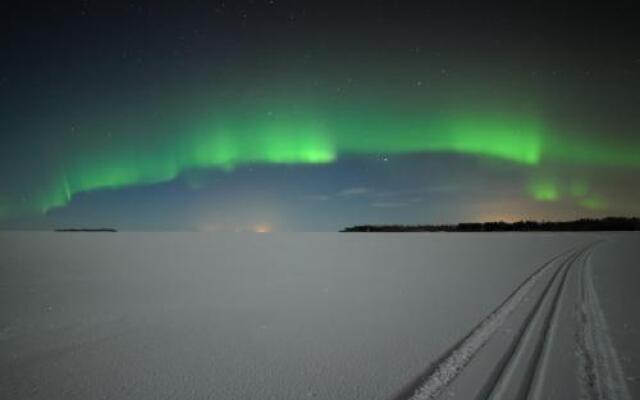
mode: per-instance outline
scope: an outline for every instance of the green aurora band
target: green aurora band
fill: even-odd
[[[67,205],[77,193],[169,182],[188,170],[214,168],[228,171],[240,166],[251,164],[324,164],[334,162],[341,157],[377,155],[399,155],[421,153],[450,153],[491,158],[533,167],[549,162],[636,168],[640,168],[640,146],[553,134],[538,118],[514,114],[465,112],[434,114],[379,112],[356,113],[336,112],[329,116],[287,111],[281,112],[260,112],[244,118],[202,117],[196,126],[186,127],[184,131],[152,136],[132,142],[122,133],[120,141],[114,140],[97,145],[91,142],[69,144],[60,151],[60,160],[50,163],[40,184],[26,192],[0,194],[0,218],[32,213],[45,213],[53,208]],[[544,201],[558,200],[559,192],[554,181],[534,179],[527,188],[533,199]],[[605,206],[605,201],[585,198],[585,184],[578,184],[573,189],[585,207],[598,208]]]
[[[560,196],[558,186],[555,180],[551,179],[534,179],[529,183],[528,190],[532,198],[538,201],[543,201],[547,202],[552,201],[556,201]]]
[[[571,182],[567,187],[567,191],[566,195],[574,200],[576,204],[583,208],[593,210],[605,210],[608,206],[608,201],[599,195],[592,193],[586,180],[579,179]],[[553,202],[559,200],[562,196],[562,192],[561,187],[558,183],[557,179],[548,177],[544,178],[536,177],[530,181],[527,188],[530,195],[533,199],[543,202]]]

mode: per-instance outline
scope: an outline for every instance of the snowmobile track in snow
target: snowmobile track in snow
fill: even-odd
[[[552,276],[549,280],[532,308],[528,313],[518,331],[509,345],[487,381],[476,397],[476,400],[482,400],[492,398],[496,398],[497,394],[506,383],[506,377],[514,367],[514,362],[519,352],[522,352],[528,335],[531,335],[535,321],[543,315],[545,302],[553,295],[555,306],[559,300],[561,290],[569,270],[571,263],[574,262],[580,253],[574,253],[567,258],[554,272]],[[541,354],[541,346],[545,343],[542,336],[536,340],[537,350],[534,354],[536,361],[529,364],[526,373],[527,378],[526,385],[520,388],[520,394],[519,398],[524,398],[530,387],[535,370],[534,368]],[[549,310],[545,319],[545,323],[549,324],[553,310]],[[557,282],[559,278],[561,281],[555,292],[552,292],[552,288]]]
[[[392,398],[396,400],[426,400],[436,398],[458,375],[469,363],[475,355],[489,340],[493,335],[505,322],[509,316],[520,304],[526,296],[536,284],[549,270],[553,268],[558,260],[566,256],[565,260],[557,268],[541,297],[547,297],[550,288],[561,270],[565,271],[562,278],[566,278],[569,264],[575,260],[581,252],[574,252],[570,250],[554,257],[545,263],[535,271],[526,279],[492,312],[472,329],[469,334],[456,343],[438,359],[430,365],[408,385]],[[508,360],[506,359],[499,364],[507,364]],[[491,389],[483,390],[490,393]]]
[[[561,324],[560,313],[572,300],[568,295],[568,281],[578,286],[576,339],[579,386],[582,400],[631,400],[617,353],[608,334],[608,328],[593,281],[590,260],[590,252],[599,242],[594,242],[578,250],[571,250],[555,257],[544,264],[517,287],[505,301],[475,327],[472,331],[453,346],[392,399],[397,400],[426,400],[439,398],[450,383],[468,367],[473,366],[472,360],[515,310],[519,308],[524,298],[544,276],[550,275],[539,290],[534,303],[528,309],[523,309],[522,320],[516,319],[517,329],[500,352],[499,357],[475,395],[474,400],[505,400],[516,399],[545,400],[545,385],[551,372],[553,343]],[[570,273],[577,268],[574,275]]]
[[[542,399],[540,392],[543,384],[543,374],[548,364],[550,347],[548,343],[558,324],[557,317],[570,271],[590,249],[591,245],[571,255],[556,271],[543,291],[534,307],[527,316],[518,333],[494,372],[491,379],[477,396],[476,400],[489,399]],[[516,371],[525,372],[520,379],[512,379]]]

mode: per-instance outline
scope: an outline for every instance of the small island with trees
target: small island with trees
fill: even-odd
[[[65,228],[55,229],[55,232],[116,232],[118,231],[114,228],[107,228],[101,227],[103,228]]]

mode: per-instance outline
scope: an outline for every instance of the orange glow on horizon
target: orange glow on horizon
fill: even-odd
[[[254,226],[253,225],[252,231],[256,233],[268,233],[272,232],[272,228],[269,225],[265,224],[259,224]]]
[[[527,219],[520,216],[509,214],[500,214],[486,213],[488,214],[483,214],[476,218],[474,222],[498,222],[502,221],[503,222],[512,223]]]

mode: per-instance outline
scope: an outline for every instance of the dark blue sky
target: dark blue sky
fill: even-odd
[[[74,226],[111,226],[125,230],[273,230],[334,231],[348,225],[367,223],[439,223],[520,218],[556,219],[639,214],[640,128],[640,35],[631,11],[623,6],[530,5],[505,8],[451,6],[444,2],[377,1],[317,2],[255,0],[251,1],[101,2],[90,1],[10,3],[1,5],[3,61],[0,72],[0,229],[45,229]]]

